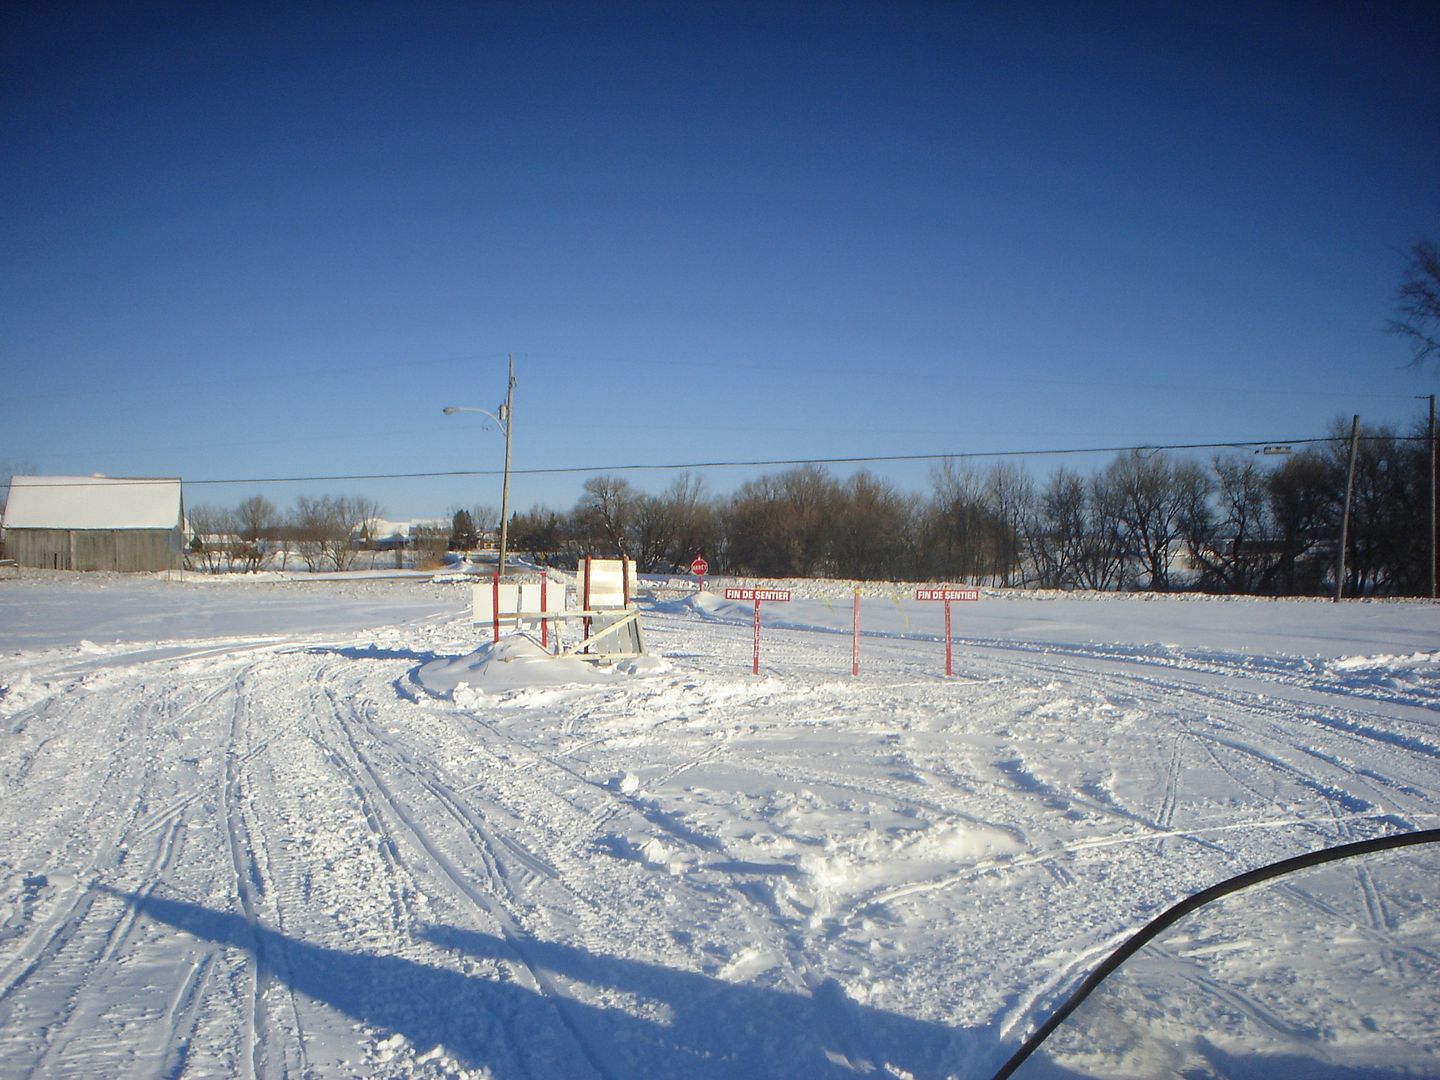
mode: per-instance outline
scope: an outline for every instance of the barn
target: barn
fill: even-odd
[[[181,568],[183,541],[182,483],[179,478],[145,478],[12,476],[2,522],[6,554],[20,566],[82,571],[156,572]]]

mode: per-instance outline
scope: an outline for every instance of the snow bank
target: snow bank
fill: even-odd
[[[603,666],[571,656],[556,656],[527,634],[515,634],[496,643],[486,643],[465,656],[433,660],[415,672],[414,681],[433,696],[463,704],[480,694],[581,685],[605,684],[625,677],[662,672],[668,666],[659,657],[642,657],[623,661],[612,666]]]

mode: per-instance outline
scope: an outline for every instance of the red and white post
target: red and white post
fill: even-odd
[[[752,674],[759,675],[761,632],[761,600],[757,597],[754,601],[753,644],[753,655]]]
[[[945,586],[938,588],[920,588],[915,591],[916,601],[943,601],[944,608],[946,662],[946,677],[953,676],[953,653],[951,607],[951,601],[973,602],[980,600],[980,591],[976,588],[963,588]]]
[[[789,602],[793,594],[788,590],[741,588],[726,588],[723,597],[728,600],[754,601],[754,622],[752,674],[759,675],[761,641],[761,604],[765,601]]]
[[[852,625],[852,677],[859,677],[861,622],[861,589],[857,585],[854,590]]]

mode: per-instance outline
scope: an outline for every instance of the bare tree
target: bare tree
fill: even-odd
[[[854,475],[839,492],[832,546],[834,572],[841,577],[862,580],[877,580],[896,577],[909,560],[916,510],[913,499],[903,495],[888,483],[863,470]]]
[[[234,559],[248,572],[255,572],[260,568],[267,552],[267,543],[273,539],[280,522],[280,516],[275,506],[267,499],[259,495],[254,495],[242,501],[236,509],[233,516],[235,539]]]
[[[1200,572],[1199,586],[1206,591],[1255,595],[1269,590],[1280,558],[1269,494],[1269,473],[1251,457],[1217,455],[1211,463],[1215,479],[1211,499],[1197,498],[1188,506],[1183,526],[1188,553]]]
[[[1103,473],[1091,477],[1085,487],[1079,582],[1082,587],[1097,590],[1117,589],[1125,584],[1130,552],[1125,534],[1122,514],[1123,498]]]
[[[289,515],[288,528],[298,553],[311,573],[319,570],[325,557],[326,535],[333,527],[329,497],[318,499],[299,495]]]
[[[1396,293],[1396,318],[1390,320],[1387,329],[1408,339],[1412,350],[1412,365],[1420,367],[1430,360],[1440,360],[1440,248],[1434,241],[1422,240],[1411,246],[1402,282]]]
[[[1172,555],[1181,542],[1187,509],[1203,498],[1208,483],[1202,471],[1190,461],[1172,463],[1162,453],[1135,451],[1117,458],[1104,473],[1104,484],[1113,498],[1127,552],[1145,578],[1147,587],[1154,591],[1170,591]]]
[[[449,527],[442,521],[422,521],[412,525],[409,536],[409,542],[415,553],[417,565],[421,568],[429,568],[441,565],[446,551],[449,537]]]
[[[585,482],[582,496],[555,536],[554,522],[535,517],[535,510],[520,522],[523,527],[557,549],[575,547],[574,553],[566,551],[565,559],[596,550],[634,559],[639,569],[648,573],[663,569],[684,557],[687,563],[701,544],[716,532],[713,510],[704,503],[702,483],[683,474],[663,493],[653,496],[638,490],[622,477],[596,475]],[[687,556],[681,549],[692,548]]]
[[[383,516],[383,508],[375,500],[360,496],[349,496],[336,499],[338,517],[347,524],[348,530],[344,546],[344,560],[331,556],[337,570],[346,569],[353,561],[357,546],[374,549],[379,523]]]
[[[1078,540],[1072,533],[1083,519],[1083,483],[1076,474],[1062,468],[1051,474],[1044,489],[1040,491],[1025,530],[1029,558],[1038,587],[1057,589],[1064,588],[1072,583]]]
[[[633,553],[639,571],[650,573],[659,570],[665,561],[679,523],[675,506],[666,496],[643,495],[636,499],[632,510]]]
[[[203,504],[188,508],[186,515],[193,536],[188,547],[188,555],[208,573],[217,573],[231,561],[235,526],[232,511]]]
[[[1346,593],[1350,595],[1418,595],[1427,590],[1429,467],[1425,438],[1404,439],[1386,425],[1362,427],[1357,458],[1346,563],[1347,571]],[[1329,457],[1337,505],[1343,505],[1342,462],[1344,455],[1338,422]]]
[[[633,557],[631,535],[639,502],[643,497],[624,478],[606,475],[591,477],[583,484],[583,494],[574,511],[577,526],[593,545],[604,548],[618,557]]]
[[[1008,462],[1000,462],[993,467],[986,478],[986,498],[997,528],[994,575],[1006,587],[1024,580],[1023,554],[1026,525],[1033,515],[1036,497],[1033,479],[1023,468]]]
[[[378,503],[361,497],[324,497],[317,499],[301,496],[290,516],[290,527],[300,554],[312,572],[326,566],[340,572],[348,569],[353,562],[358,545],[373,536],[376,521],[382,513]]]
[[[1027,529],[1031,558],[1036,568],[1037,584],[1052,588],[1114,589],[1121,583],[1125,562],[1125,550],[1120,531],[1117,499],[1102,475],[1088,478],[1063,468],[1055,470],[1038,498],[1036,510]]]
[[[498,544],[498,536],[500,529],[500,510],[495,506],[488,504],[474,504],[469,510],[471,520],[480,541],[489,544]]]
[[[550,508],[538,505],[526,512],[513,515],[508,539],[514,550],[528,552],[537,564],[573,567],[578,564],[579,553],[570,538],[572,532],[569,521]]]
[[[808,577],[829,567],[839,489],[834,479],[820,467],[809,465],[787,471],[776,476],[763,476],[742,485],[728,507],[727,560],[739,572],[766,575]]]
[[[727,525],[727,556],[730,567],[740,573],[787,575],[796,573],[788,547],[790,533],[785,522],[784,496],[778,480],[773,476],[765,475],[743,483],[730,500],[725,513]]]
[[[714,506],[705,497],[703,480],[683,472],[674,480],[661,497],[667,502],[673,521],[673,529],[665,558],[672,566],[684,568],[692,562],[696,555],[703,553],[719,556],[721,548],[721,530],[719,518]]]
[[[377,501],[361,496],[349,496],[338,499],[343,515],[350,519],[352,538],[357,537],[367,547],[373,547],[378,537],[378,530],[384,514],[383,508]]]
[[[1008,586],[1023,578],[1025,563],[1035,563],[1034,552],[1027,552],[1024,544],[1038,505],[1033,481],[1023,469],[1010,463],[999,463],[983,475],[948,458],[932,470],[932,495],[924,512],[918,561],[923,573],[933,576],[957,576],[972,580],[984,580]]]
[[[1125,564],[1125,550],[1119,529],[1118,500],[1102,476],[1086,477],[1061,467],[1052,474],[1037,501],[1037,508],[1026,530],[1038,584],[1043,587],[1106,590],[1116,588],[1121,583]]]
[[[1343,480],[1334,464],[1315,451],[1305,451],[1290,458],[1270,476],[1267,486],[1270,512],[1277,535],[1278,558],[1272,590],[1285,595],[1308,595],[1318,593],[1330,568],[1339,512],[1338,498],[1343,500]]]
[[[932,491],[922,530],[922,572],[927,576],[976,580],[988,574],[995,564],[996,530],[992,513],[987,501],[984,481],[973,468],[959,464],[952,459],[944,459],[931,472]]]

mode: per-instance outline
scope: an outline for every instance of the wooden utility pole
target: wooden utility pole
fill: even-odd
[[[507,393],[505,402],[497,407],[497,414],[484,409],[460,406],[446,406],[441,410],[446,416],[461,413],[478,413],[486,417],[498,426],[505,440],[504,469],[497,575],[503,575],[505,571],[508,535],[509,499],[513,421],[513,392],[516,385],[513,356],[509,357]]]
[[[506,401],[504,405],[501,425],[505,440],[504,466],[498,562],[498,574],[503,577],[505,570],[508,535],[508,517],[511,459],[511,439],[513,427],[513,393],[516,383],[514,372],[513,354],[509,358],[507,393]]]
[[[1334,599],[1337,604],[1342,599],[1346,569],[1346,554],[1348,542],[1348,533],[1358,449],[1359,425],[1360,418],[1357,413],[1353,418],[1350,444],[1349,463],[1337,565],[1335,593]]]
[[[1429,407],[1429,424],[1428,428],[1430,469],[1429,498],[1430,517],[1429,570],[1429,595],[1431,599],[1437,599],[1437,442],[1436,419],[1436,395],[1430,393],[1428,397]]]

